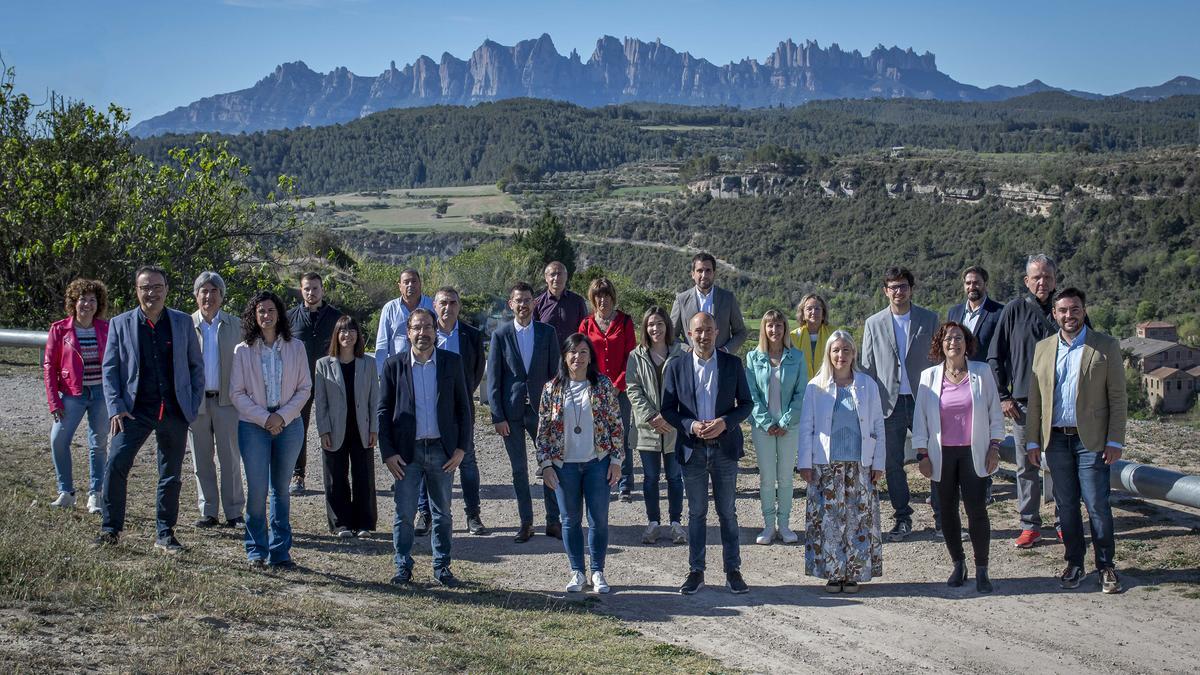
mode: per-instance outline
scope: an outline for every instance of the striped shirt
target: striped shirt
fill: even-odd
[[[102,384],[101,356],[99,350],[95,327],[83,328],[75,325],[74,329],[79,345],[79,349],[83,363],[83,386],[93,386]]]

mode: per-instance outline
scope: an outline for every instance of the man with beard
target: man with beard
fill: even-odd
[[[695,255],[692,261],[691,275],[695,286],[678,294],[671,308],[671,320],[675,333],[686,345],[690,345],[690,326],[692,316],[700,312],[708,313],[714,318],[720,342],[716,346],[717,350],[736,355],[749,334],[736,298],[732,292],[715,285],[716,260],[712,255],[702,252]]]

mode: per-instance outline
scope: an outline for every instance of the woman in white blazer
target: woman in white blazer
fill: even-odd
[[[976,584],[978,592],[989,593],[993,589],[988,574],[988,556],[990,541],[990,525],[986,508],[987,479],[998,467],[1000,442],[1004,435],[1004,424],[998,392],[991,370],[985,362],[967,361],[977,347],[977,341],[968,329],[956,322],[945,322],[933,336],[929,360],[941,363],[922,371],[916,397],[911,443],[917,452],[921,474],[936,482],[944,538],[954,566],[947,585],[960,588],[968,577],[960,532],[959,499],[961,495],[966,512],[976,567]]]
[[[799,426],[799,444],[797,466],[807,484],[805,574],[827,580],[826,591],[832,593],[856,593],[860,584],[882,574],[882,546],[879,497],[875,486],[885,469],[884,422],[878,386],[872,378],[855,367],[857,352],[851,334],[840,329],[832,333],[824,345],[821,369],[807,386]]]
[[[314,413],[323,451],[324,482],[327,518],[330,530],[340,538],[366,537],[375,529],[377,518],[374,457],[378,428],[377,410],[380,396],[375,360],[364,355],[365,339],[356,320],[344,314],[335,324],[329,354],[316,362],[314,381]]]

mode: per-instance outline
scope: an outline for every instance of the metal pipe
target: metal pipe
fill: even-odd
[[[32,331],[8,329],[0,329],[0,346],[15,347],[40,348],[45,348],[48,337],[48,333],[43,331]]]

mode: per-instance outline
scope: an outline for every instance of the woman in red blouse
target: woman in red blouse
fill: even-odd
[[[627,431],[630,427],[631,405],[626,392],[626,366],[629,355],[637,346],[636,327],[628,315],[616,309],[617,295],[615,286],[609,279],[601,277],[591,281],[587,295],[593,312],[580,323],[579,332],[585,335],[592,343],[599,372],[611,380],[617,389],[622,427],[626,431],[623,440],[623,456],[621,477],[618,483],[619,497],[622,502],[632,502],[631,492],[634,466],[632,454],[629,449]]]

